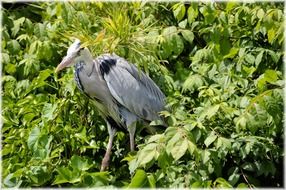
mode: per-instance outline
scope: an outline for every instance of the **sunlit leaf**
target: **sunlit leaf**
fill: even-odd
[[[271,43],[273,43],[273,41],[275,38],[276,32],[274,28],[270,28],[272,29],[268,30],[267,34],[268,38],[268,41]]]
[[[137,170],[134,176],[131,180],[130,185],[129,183],[128,188],[137,188],[144,187],[146,183],[148,183],[147,179],[148,180],[146,173],[144,172],[146,171],[141,170]]]
[[[31,130],[27,143],[29,148],[32,149],[35,144],[40,136],[40,129],[39,127],[35,127]]]
[[[217,138],[217,136],[214,131],[212,131],[209,136],[205,139],[204,143],[207,147],[214,142]]]
[[[188,16],[188,20],[189,24],[193,23],[196,18],[197,18],[198,14],[198,8],[197,4],[193,4],[193,5],[189,7],[187,12]]]
[[[232,188],[232,187],[225,179],[221,178],[217,178],[214,183],[216,187],[227,188]]]
[[[12,29],[12,36],[16,36],[18,33],[22,24],[25,22],[25,17],[22,17],[18,19],[13,22],[14,26]]]
[[[178,21],[182,20],[184,17],[186,10],[185,5],[181,3],[177,3],[179,4],[175,4],[173,7],[173,11],[174,15]]]
[[[186,138],[182,139],[183,140],[177,142],[173,147],[171,150],[171,153],[174,159],[177,160],[179,159],[184,155],[188,148],[188,140]]]
[[[202,159],[202,163],[205,164],[209,161],[211,153],[207,150],[203,150],[201,153]]]
[[[76,155],[72,157],[71,160],[71,167],[74,169],[80,170],[84,171],[89,169],[91,166],[91,165],[87,163],[89,162],[85,159]]]
[[[188,30],[183,30],[182,33],[183,36],[185,40],[186,40],[190,43],[193,43],[194,37],[194,36],[193,32],[192,32]]]
[[[141,150],[139,155],[138,157],[138,161],[137,161],[139,165],[143,165],[143,166],[150,162],[150,161],[156,157],[157,157],[158,154],[156,148],[157,144],[155,143],[150,143]]]
[[[45,103],[44,107],[43,108],[43,118],[47,120],[48,121],[53,119],[54,117],[54,113],[57,108],[57,104],[55,104]]]

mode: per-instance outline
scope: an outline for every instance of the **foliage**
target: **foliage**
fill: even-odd
[[[282,3],[258,3],[248,4],[231,2],[225,3],[111,3],[93,2],[63,3],[48,2],[44,3],[23,3],[3,4],[2,50],[2,105],[2,187],[96,187],[100,186],[133,187],[283,187],[283,96],[284,80],[282,71],[284,16]],[[169,127],[161,134],[150,135],[146,137],[138,134],[136,138],[138,151],[130,153],[127,144],[129,138],[125,133],[119,132],[114,143],[112,159],[109,172],[99,172],[101,160],[104,154],[108,136],[105,124],[98,114],[93,104],[79,92],[74,83],[72,68],[56,76],[54,69],[64,55],[72,37],[77,37],[92,50],[94,56],[107,52],[114,52],[132,62],[149,74],[167,95],[167,111],[161,113],[167,120]]]

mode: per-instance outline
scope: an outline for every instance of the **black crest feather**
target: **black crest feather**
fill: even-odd
[[[100,63],[100,71],[102,76],[104,76],[104,75],[109,73],[111,68],[116,65],[116,60],[114,59],[109,58],[107,59],[103,59]]]

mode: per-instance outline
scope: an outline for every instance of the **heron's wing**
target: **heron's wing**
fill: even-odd
[[[146,75],[142,72],[139,73],[137,69],[134,65],[130,64],[125,60],[115,55],[115,56],[106,57],[105,60],[100,62],[102,68],[101,72],[113,97],[122,105],[127,108],[130,112],[134,113],[142,119],[151,121],[154,120],[159,119],[158,112],[163,110],[164,106],[165,96],[154,82]]]

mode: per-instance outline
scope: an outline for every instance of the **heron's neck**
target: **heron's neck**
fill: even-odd
[[[93,59],[91,55],[86,52],[82,52],[84,53],[82,55],[77,57],[74,61],[75,61],[75,67],[76,69],[81,68],[83,68],[88,71],[88,70],[92,68]]]
[[[94,65],[92,60],[90,61],[91,60],[79,59],[76,62],[76,64],[74,66],[77,71],[84,72],[88,75],[90,75],[90,74],[93,70]]]

